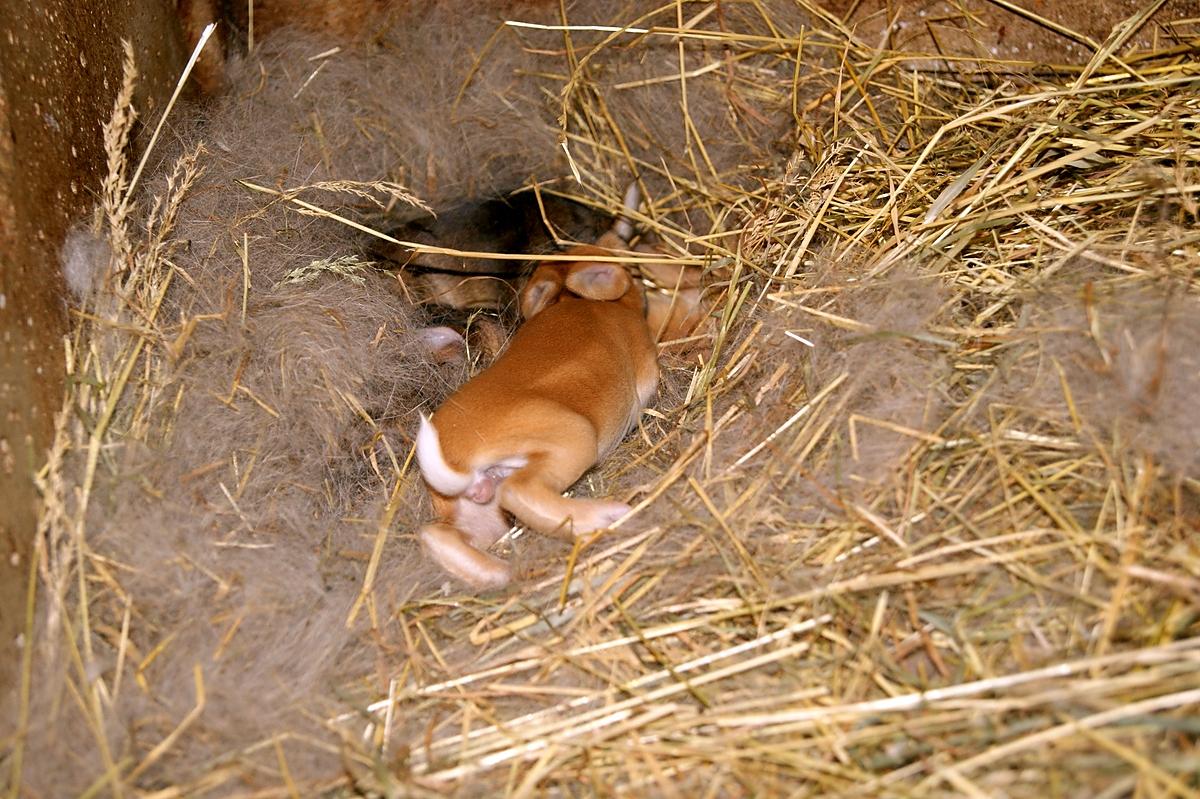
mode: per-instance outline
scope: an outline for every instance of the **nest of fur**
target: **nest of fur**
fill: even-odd
[[[63,257],[78,299],[68,351],[69,390],[41,484],[44,502],[11,769],[13,791],[27,795],[473,796],[546,794],[1044,796],[1194,793],[1194,714],[1200,699],[1199,435],[1193,398],[1200,392],[1196,225],[1196,30],[1170,24],[1171,45],[1143,51],[1128,44],[1139,16],[1077,68],[960,59],[951,71],[925,53],[866,43],[820,8],[768,3],[663,10],[604,3],[518,27],[440,7],[336,53],[309,36],[284,32],[230,65],[230,93],[174,117],[139,186],[128,163],[132,69],[107,132],[111,167],[95,222],[72,237]],[[630,500],[640,511],[619,530],[575,548],[517,533],[503,544],[522,577],[505,595],[469,595],[428,568],[411,534],[428,509],[409,454],[415,417],[468,377],[472,364],[433,365],[417,343],[426,316],[369,257],[371,233],[412,205],[491,195],[533,182],[614,213],[631,172],[646,184],[641,228],[708,265],[715,331],[703,350],[671,354],[658,400],[623,446],[575,489]]]

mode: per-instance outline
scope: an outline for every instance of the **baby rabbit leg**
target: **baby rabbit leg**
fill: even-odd
[[[571,540],[575,537],[609,526],[630,511],[629,505],[609,500],[564,498],[560,492],[573,483],[594,463],[595,446],[578,454],[572,453],[541,454],[533,457],[527,465],[507,478],[500,488],[501,506],[530,528],[539,533]]]
[[[494,494],[490,502],[480,504],[472,501],[465,497],[454,498],[452,510],[452,525],[463,531],[474,547],[483,550],[493,546],[511,527]]]
[[[434,505],[439,518],[438,522],[424,526],[418,532],[418,536],[429,555],[447,572],[474,587],[482,589],[499,588],[508,584],[512,577],[511,567],[504,561],[485,551],[508,530],[509,525],[496,501],[481,505],[462,498],[451,499],[434,494]]]
[[[419,539],[431,558],[435,561],[448,573],[473,587],[481,589],[502,588],[512,580],[512,568],[504,561],[473,546],[461,530],[444,523],[434,523],[422,526],[418,532]]]

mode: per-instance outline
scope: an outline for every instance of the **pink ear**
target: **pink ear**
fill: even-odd
[[[587,299],[601,301],[609,301],[619,299],[627,292],[631,284],[631,279],[627,271],[616,263],[602,262],[580,264],[571,269],[566,279],[566,287],[576,294]]]
[[[533,274],[523,289],[520,296],[520,309],[523,319],[531,318],[553,302],[562,291],[562,276],[556,268],[539,267]]]

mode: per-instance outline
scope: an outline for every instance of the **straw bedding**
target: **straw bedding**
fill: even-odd
[[[1200,703],[1197,412],[1200,324],[1196,287],[1197,31],[1145,11],[1074,67],[973,60],[866,42],[820,6],[756,3],[629,8],[615,2],[568,13],[567,23],[637,26],[650,34],[501,26],[487,14],[450,24],[443,6],[330,56],[316,39],[286,32],[230,66],[230,93],[177,116],[140,185],[130,188],[128,92],[107,132],[112,158],[96,219],[63,254],[79,304],[68,350],[69,392],[41,483],[45,502],[11,772],[24,795],[482,796],[507,795],[1183,796],[1196,794],[1194,709]],[[710,339],[666,356],[660,397],[622,447],[574,490],[622,497],[640,510],[619,529],[573,548],[518,532],[500,546],[522,577],[505,595],[471,595],[429,569],[411,537],[427,508],[409,456],[416,411],[431,407],[478,364],[432,364],[416,333],[428,317],[370,257],[371,235],[330,215],[380,230],[422,201],[436,208],[534,183],[612,213],[632,172],[650,200],[636,221],[675,253],[706,265],[714,321]],[[520,20],[554,25],[562,19],[526,10]]]

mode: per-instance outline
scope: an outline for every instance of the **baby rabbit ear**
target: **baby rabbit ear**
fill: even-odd
[[[552,267],[543,266],[535,270],[521,292],[519,304],[522,317],[527,320],[535,315],[552,303],[562,291],[563,281],[560,271]]]
[[[578,265],[571,270],[566,279],[566,287],[576,294],[586,299],[601,301],[609,301],[619,299],[628,291],[631,285],[631,279],[625,268],[618,264],[606,262],[595,262]]]
[[[608,249],[619,250],[624,250],[628,248],[628,241],[614,230],[609,230],[600,236],[596,242],[596,246]]]

